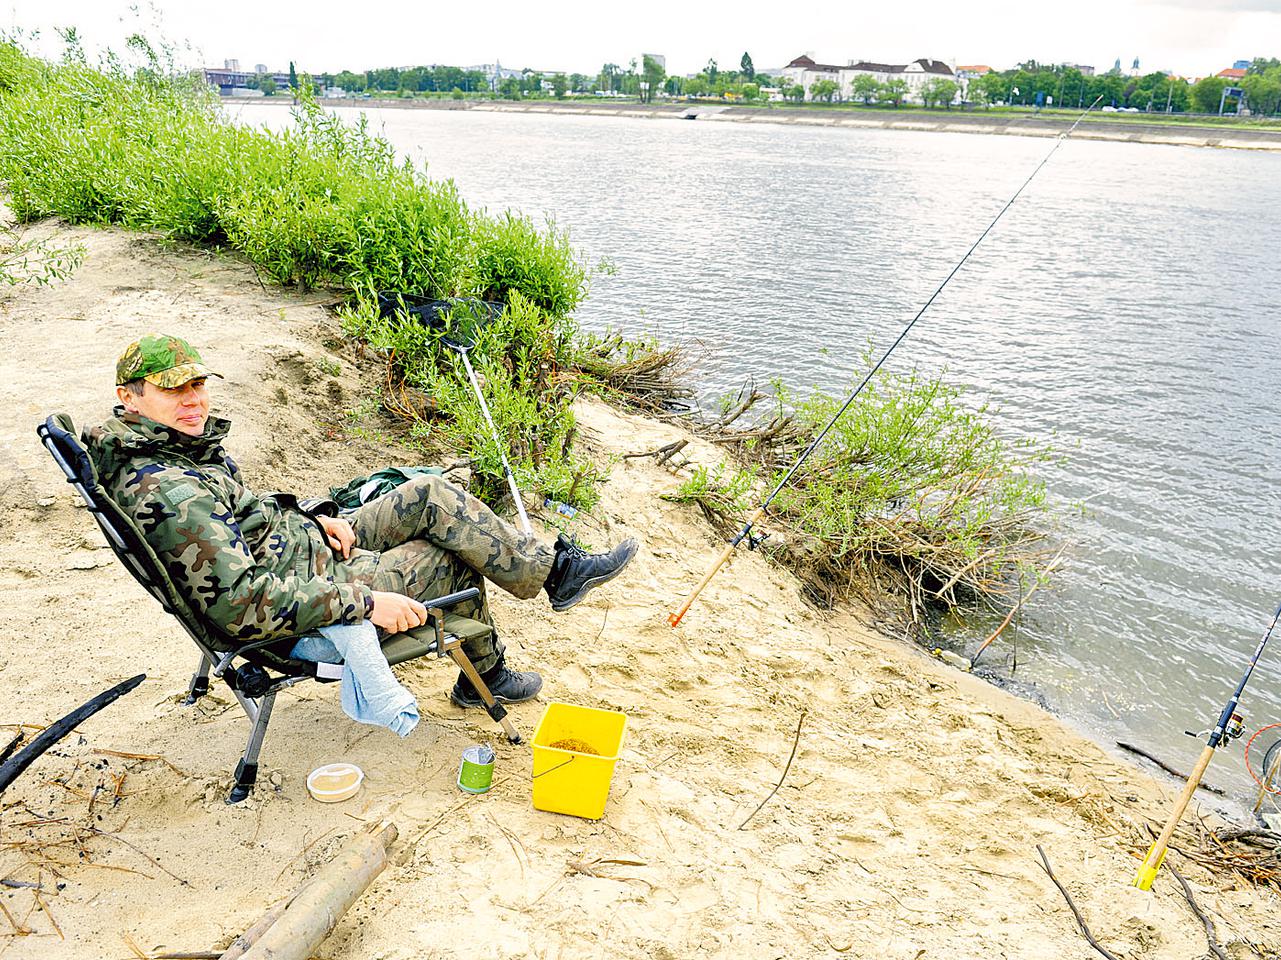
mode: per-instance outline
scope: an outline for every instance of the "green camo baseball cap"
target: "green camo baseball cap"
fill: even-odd
[[[161,388],[173,388],[181,386],[194,379],[211,376],[222,376],[205,366],[199,353],[186,341],[180,338],[166,335],[148,334],[130,344],[120,356],[117,366],[117,385],[141,378]]]

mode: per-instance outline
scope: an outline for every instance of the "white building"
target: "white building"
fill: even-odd
[[[851,60],[844,66],[818,63],[808,56],[803,55],[796,58],[783,69],[782,73],[792,84],[800,84],[805,90],[806,99],[811,99],[810,88],[817,80],[832,80],[838,84],[840,100],[853,99],[853,82],[858,75],[869,75],[882,84],[895,77],[906,81],[908,88],[908,99],[920,100],[920,91],[924,84],[935,77],[956,81],[955,73],[948,64],[941,61],[922,58],[903,65],[897,65]]]

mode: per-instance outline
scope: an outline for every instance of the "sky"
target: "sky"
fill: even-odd
[[[746,51],[757,68],[779,68],[803,52],[829,64],[861,59],[893,63],[928,57],[962,65],[984,63],[1000,70],[1025,60],[1087,64],[1105,71],[1119,57],[1126,70],[1138,56],[1142,71],[1165,70],[1191,78],[1212,74],[1240,59],[1281,56],[1281,0],[1081,0],[1073,4],[1010,3],[999,0],[909,0],[907,8],[838,0],[811,0],[795,8],[778,0],[696,4],[688,8],[614,0],[479,0],[445,3],[422,0],[379,0],[361,5],[350,0],[156,0],[130,3],[119,0],[0,0],[0,31],[40,32],[25,45],[36,52],[55,57],[62,49],[53,28],[76,25],[90,52],[119,47],[126,36],[139,31],[190,46],[180,57],[184,66],[218,66],[235,57],[246,70],[259,63],[279,71],[295,60],[301,73],[440,63],[462,66],[500,61],[503,66],[595,74],[606,61],[624,65],[646,52],[665,55],[669,74],[693,74],[713,58],[723,67],[736,68]]]

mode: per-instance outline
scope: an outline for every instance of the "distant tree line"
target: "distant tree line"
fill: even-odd
[[[846,100],[867,105],[900,106],[911,91],[905,79],[895,77],[883,82],[868,73],[856,76],[847,97],[835,80],[820,79],[808,87],[756,72],[750,54],[744,51],[737,70],[722,69],[713,58],[694,77],[668,76],[660,62],[647,55],[624,66],[606,62],[595,75],[524,70],[518,75],[504,77],[493,92],[485,72],[448,66],[393,67],[315,75],[315,82],[359,93],[490,95],[513,99],[598,95],[635,97],[648,102],[661,91],[671,96],[708,97],[754,101],[767,98],[772,91],[791,101],[813,100],[830,103]],[[1192,84],[1158,71],[1134,78],[1115,71],[1089,76],[1072,67],[1044,65],[1030,60],[1006,71],[995,71],[970,79],[964,90],[965,101],[982,105],[1005,104],[1083,108],[1098,100],[1105,106],[1149,112],[1218,113],[1222,99],[1224,113],[1234,113],[1246,108],[1254,115],[1281,116],[1281,59],[1256,58],[1240,82],[1210,76]],[[951,108],[963,88],[952,78],[932,77],[916,93],[926,107]],[[278,86],[269,74],[251,78],[248,84],[271,96]],[[1224,96],[1224,89],[1241,89],[1241,96]]]
[[[1120,109],[1133,108],[1145,112],[1180,112],[1218,113],[1224,89],[1238,85],[1252,113],[1275,116],[1281,107],[1281,60],[1258,58],[1252,62],[1239,85],[1220,77],[1206,77],[1191,85],[1184,80],[1159,71],[1136,77],[1126,76],[1115,70],[1099,75],[1086,75],[1072,67],[1040,65],[1033,60],[1006,71],[995,71],[969,80],[967,95],[969,101],[981,104],[1007,103],[1025,105],[1050,105],[1083,109],[1099,99],[1102,105]],[[1237,112],[1240,105],[1237,97],[1229,96],[1224,105],[1225,112]]]

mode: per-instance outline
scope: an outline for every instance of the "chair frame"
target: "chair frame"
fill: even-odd
[[[250,722],[249,735],[226,802],[233,805],[248,797],[257,779],[260,753],[278,692],[308,679],[327,684],[341,680],[343,664],[299,660],[286,655],[299,637],[240,643],[197,612],[175,588],[163,565],[134,523],[103,489],[86,451],[77,438],[69,416],[54,414],[37,427],[37,435],[98,524],[117,558],[167,613],[175,617],[201,652],[182,704],[192,706],[210,691],[210,676],[227,684]],[[428,623],[412,631],[387,636],[381,643],[391,665],[434,654],[439,658],[449,656],[477,690],[488,713],[513,744],[521,741],[520,733],[461,648],[464,638],[460,634],[474,635],[477,629],[490,626],[447,613],[447,609],[480,596],[475,587],[426,601]]]

